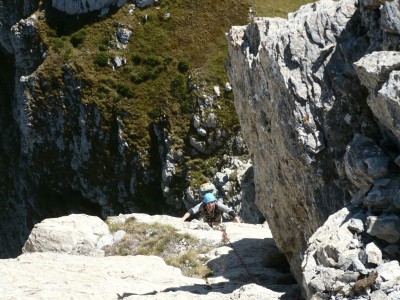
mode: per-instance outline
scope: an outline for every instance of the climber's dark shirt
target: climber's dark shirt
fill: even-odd
[[[204,221],[208,223],[211,226],[217,223],[221,223],[222,219],[222,213],[224,212],[228,213],[231,217],[236,217],[236,214],[233,209],[217,201],[216,200],[214,210],[210,212],[208,211],[205,203],[203,202],[200,203],[195,206],[188,211],[190,215],[194,215],[200,212],[202,212],[204,217]]]

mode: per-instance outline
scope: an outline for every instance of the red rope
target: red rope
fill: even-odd
[[[238,252],[232,243],[229,239],[227,235],[226,230],[223,226],[220,230],[222,231],[223,238],[224,242],[228,241],[231,247],[234,251],[240,262],[242,266],[246,271],[249,277],[252,279],[253,283],[260,285],[256,277],[252,274],[250,272],[248,268],[244,262],[243,261]]]

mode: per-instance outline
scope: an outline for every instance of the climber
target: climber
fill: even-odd
[[[228,213],[232,217],[233,217],[235,222],[241,223],[239,216],[235,213],[233,209],[217,201],[216,197],[211,193],[206,193],[203,198],[203,201],[198,204],[194,207],[188,210],[181,219],[184,221],[191,216],[196,214],[200,212],[204,212],[204,221],[208,223],[211,227],[219,225],[222,221],[222,213],[224,212]]]

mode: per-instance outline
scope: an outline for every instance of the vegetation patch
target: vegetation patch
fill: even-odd
[[[218,84],[223,87],[227,80],[224,65],[227,55],[225,34],[232,25],[244,25],[250,21],[249,14],[250,8],[258,16],[285,16],[288,12],[293,11],[303,4],[312,1],[302,0],[265,1],[209,0],[162,0],[156,5],[142,10],[136,9],[132,15],[128,14],[125,6],[115,13],[92,24],[81,24],[80,29],[75,22],[58,24],[56,19],[43,23],[40,27],[43,40],[50,46],[45,63],[46,75],[52,77],[59,74],[62,63],[73,62],[81,67],[81,77],[88,78],[92,81],[90,85],[83,86],[84,100],[99,105],[105,98],[112,98],[111,92],[105,95],[97,93],[97,88],[101,85],[100,80],[106,77],[119,82],[124,87],[131,85],[131,89],[123,88],[121,95],[123,99],[114,105],[116,110],[125,109],[130,115],[143,114],[148,117],[140,119],[140,124],[133,119],[129,119],[127,138],[133,152],[147,151],[147,145],[136,138],[136,132],[141,132],[160,117],[151,112],[156,108],[163,114],[170,116],[170,123],[176,136],[185,136],[189,128],[191,111],[187,101],[189,89],[186,78],[179,77],[189,73],[211,91],[213,85]],[[231,128],[232,123],[238,124],[233,105],[232,94],[223,94],[219,102],[221,109],[217,112],[225,123],[226,128]],[[117,47],[116,26],[130,28],[134,33],[125,48]],[[126,67],[112,71],[109,59],[116,56],[129,58]],[[134,105],[124,102],[132,98],[136,100]],[[164,18],[165,13],[171,14],[168,19]]]
[[[223,92],[223,88],[228,80],[224,66],[227,56],[226,34],[232,26],[248,24],[253,16],[273,16],[286,17],[287,13],[294,11],[301,5],[313,1],[305,0],[284,0],[280,1],[264,0],[161,0],[155,5],[129,12],[129,3],[108,15],[99,18],[95,12],[86,18],[59,18],[41,6],[37,12],[39,33],[46,49],[46,58],[36,74],[48,89],[38,91],[37,98],[45,101],[34,104],[48,110],[46,99],[52,98],[62,104],[60,92],[68,89],[65,85],[63,67],[67,64],[73,71],[73,76],[82,83],[77,91],[83,105],[97,108],[101,116],[100,128],[109,141],[115,141],[116,123],[121,140],[128,145],[123,152],[127,162],[135,162],[145,171],[152,163],[152,131],[155,125],[164,122],[162,129],[167,129],[172,148],[184,152],[184,159],[176,166],[177,172],[170,188],[179,196],[188,185],[199,184],[213,176],[224,155],[232,155],[229,143],[231,137],[240,133],[239,121],[235,111],[233,92]],[[209,155],[195,154],[187,136],[198,134],[191,125],[192,116],[200,111],[198,100],[205,95],[215,96],[214,85],[221,87],[221,97],[215,97],[212,109],[218,119],[218,127],[225,132],[220,148]],[[154,186],[138,183],[134,201],[151,203],[154,199],[149,198]],[[125,29],[132,33],[128,41],[120,42],[116,33],[120,29]],[[101,140],[93,138],[90,142],[95,149],[112,149],[112,145],[99,144]],[[115,67],[111,62],[118,56],[125,64]],[[198,158],[205,161],[197,164]]]
[[[119,230],[123,230],[127,233],[123,239],[112,246],[108,246],[105,250],[107,256],[114,255],[153,255],[161,257],[168,264],[181,269],[184,275],[199,278],[205,278],[211,275],[211,270],[205,265],[205,261],[201,254],[205,254],[211,250],[210,246],[190,235],[178,233],[176,229],[172,226],[158,223],[149,224],[138,222],[133,217],[128,219],[122,224],[109,224],[111,233]]]

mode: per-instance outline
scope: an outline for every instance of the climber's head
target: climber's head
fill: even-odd
[[[206,203],[211,203],[217,201],[216,197],[211,193],[206,193],[203,198],[203,202]]]
[[[217,200],[215,196],[211,193],[206,193],[203,198],[203,201],[206,205],[207,210],[210,212],[212,212],[215,208],[215,204]]]

